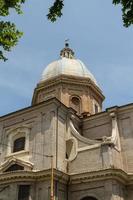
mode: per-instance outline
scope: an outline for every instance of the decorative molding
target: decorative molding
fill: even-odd
[[[71,83],[71,85],[79,85],[86,86],[90,88],[92,90],[98,95],[100,99],[104,100],[105,97],[103,96],[102,92],[98,86],[89,78],[85,78],[72,76],[70,75],[68,75],[70,76],[62,74],[64,75],[60,75],[53,78],[51,78],[45,81],[38,83],[34,91],[33,97],[32,100],[32,105],[38,104],[37,103],[37,99],[38,95],[41,90],[45,90],[52,87],[59,85],[60,83],[63,84],[67,84],[67,85]]]
[[[29,155],[29,151],[21,150],[23,151],[13,152],[15,153],[10,153],[10,154],[5,156],[5,159],[8,159],[16,156],[18,159],[18,156],[24,156]]]
[[[15,127],[10,129],[6,131],[7,139],[7,150],[6,157],[13,156],[13,155],[17,155],[16,151],[14,154],[13,150],[14,140],[18,138],[23,136],[24,138],[25,136],[25,152],[29,151],[29,136],[31,131],[31,127],[27,126],[17,126],[19,127]],[[18,151],[18,155],[22,154],[23,153],[24,155],[24,151],[23,150],[19,152]]]
[[[33,163],[26,161],[22,159],[17,158],[14,156],[10,158],[3,163],[2,164],[0,167],[0,172],[2,172],[9,168],[11,165],[16,164],[20,165],[29,169],[30,170],[32,170],[33,166]]]
[[[119,151],[121,151],[120,139],[119,134],[118,124],[116,112],[116,108],[114,111],[114,109],[112,110],[108,110],[110,118],[111,118],[112,130],[111,135],[110,137],[104,136],[103,135],[103,139],[102,137],[103,141],[102,145],[105,144],[110,144],[114,145],[115,148]]]
[[[109,169],[95,171],[85,172],[84,173],[72,174],[70,176],[70,184],[77,184],[82,182],[82,183],[86,182],[99,181],[111,179],[112,180],[116,180],[124,184],[125,185],[133,185],[133,174],[128,174],[124,171],[120,169],[117,169],[113,168],[115,169],[107,168]]]
[[[58,170],[54,169],[54,180],[56,180],[62,183],[71,185],[72,184],[76,184],[83,183],[106,180],[115,180],[120,182],[125,185],[133,185],[133,172],[132,174],[128,174],[124,171],[120,169],[113,169],[109,168],[104,170],[93,171],[75,174],[67,174]],[[31,181],[29,182],[44,181],[49,181],[51,177],[51,169],[47,169],[49,170],[38,171],[34,172],[35,171],[20,171],[6,172],[2,174],[0,174],[0,185],[5,184],[7,184],[15,182],[19,182],[26,181],[24,182]]]
[[[6,172],[2,174],[0,174],[0,185],[9,183],[18,182],[23,182],[23,181],[27,182],[31,181],[30,182],[42,181],[46,181],[51,179],[51,169],[47,169],[49,170],[37,171],[18,171]],[[60,182],[65,184],[66,183],[69,181],[69,177],[68,174],[66,174],[58,170],[55,170],[54,168],[54,180],[58,180]]]
[[[94,149],[102,147],[101,146],[101,144],[95,144],[93,145],[86,146],[84,147],[78,148],[77,152],[78,150],[78,152],[87,151],[93,148]]]

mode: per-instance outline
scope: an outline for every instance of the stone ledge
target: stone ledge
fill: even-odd
[[[54,169],[54,180],[56,180],[62,183],[72,185],[70,184],[75,184],[82,183],[98,181],[105,180],[115,180],[120,182],[125,185],[133,185],[133,174],[129,174],[124,171],[120,169],[110,169],[101,170],[97,171],[85,172],[78,174],[67,174],[58,170]],[[51,169],[47,169],[49,170],[37,171],[20,171],[8,172],[1,174],[0,175],[0,181],[1,185],[4,184],[15,182],[20,182],[24,181],[28,182],[28,181],[32,182],[37,181],[44,181],[48,180],[49,181],[51,177]]]

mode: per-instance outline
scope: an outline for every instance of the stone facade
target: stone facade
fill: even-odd
[[[133,200],[133,155],[132,151],[133,135],[133,104],[117,107],[108,108],[103,113],[101,110],[104,97],[100,89],[91,79],[83,77],[78,77],[62,75],[39,83],[35,89],[31,106],[13,113],[0,117],[0,200],[43,200],[47,199],[64,200]],[[53,182],[54,186],[53,197],[51,195],[51,162],[53,159]],[[98,110],[95,110],[95,102],[98,106]],[[73,100],[74,106],[71,101],[74,96],[76,98]],[[73,59],[71,55],[69,59]]]

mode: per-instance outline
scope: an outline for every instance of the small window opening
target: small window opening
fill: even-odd
[[[13,152],[17,152],[25,149],[25,137],[22,137],[17,139],[14,141],[13,149]]]
[[[98,113],[98,105],[95,104],[95,113]]]
[[[73,145],[73,141],[72,140],[68,140],[67,142],[66,140],[66,159],[70,159],[71,153],[72,153]]]
[[[71,97],[73,98],[71,100],[73,104],[78,105],[80,104],[80,102],[79,98],[75,97]]]
[[[80,114],[80,99],[77,97],[72,97],[71,99],[70,106],[75,110],[76,110],[77,113]]]
[[[19,185],[18,198],[18,200],[29,200],[30,194],[30,185]]]

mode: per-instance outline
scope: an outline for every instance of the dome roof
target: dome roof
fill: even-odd
[[[91,73],[86,67],[83,62],[78,59],[75,59],[74,55],[74,51],[73,50],[69,48],[69,44],[67,43],[65,43],[65,48],[63,48],[60,52],[61,59],[60,59],[49,64],[44,70],[42,74],[41,82],[46,80],[52,78],[56,77],[60,75],[65,75],[79,77],[87,78],[91,79],[98,87],[98,85],[95,78],[94,77]]]
[[[44,81],[48,79],[53,78],[60,75],[64,75],[80,77],[89,78],[97,85],[96,79],[94,77],[91,73],[86,67],[82,61],[78,59],[72,59],[64,57],[60,59],[49,64],[44,70],[42,74],[41,82],[42,81]]]

